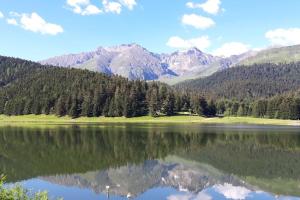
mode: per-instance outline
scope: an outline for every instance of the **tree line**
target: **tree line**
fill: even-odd
[[[110,76],[103,74],[85,70],[61,68],[50,66],[43,66],[39,64],[24,60],[2,57],[0,59],[0,114],[10,115],[43,114],[54,114],[58,116],[63,116],[68,115],[76,118],[81,116],[92,117],[106,116],[107,117],[132,117],[148,115],[154,116],[165,115],[169,116],[173,115],[177,112],[185,111],[204,116],[215,116],[215,107],[213,103],[208,103],[206,99],[200,95],[181,92],[177,92],[172,88],[167,85],[158,82],[130,81],[119,76]]]
[[[205,92],[207,90],[199,91],[183,90],[177,87],[173,87],[157,82],[131,81],[125,78],[118,76],[110,76],[103,74],[85,70],[62,68],[51,66],[45,66],[32,62],[19,59],[4,57],[0,57],[0,114],[10,115],[45,114],[47,115],[52,114],[59,116],[70,116],[74,118],[83,116],[90,117],[97,117],[101,116],[110,117],[133,117],[149,115],[156,117],[163,115],[170,116],[183,112],[190,114],[208,117],[217,115],[224,116],[246,116],[263,117],[283,119],[300,119],[300,92],[292,92],[281,94],[284,90],[275,95],[270,96],[268,92],[264,89],[260,91],[265,95],[259,95],[255,98],[251,98],[247,95],[243,98],[211,95]],[[273,71],[268,76],[272,77],[277,73],[276,77],[284,78],[288,84],[292,79],[292,82],[299,83],[294,78],[286,79],[284,71],[288,74],[293,73],[297,75],[298,67],[300,70],[300,64],[283,65],[283,69],[274,69],[272,64],[267,64],[258,70],[256,65],[252,71],[257,71],[262,72]],[[244,94],[244,88],[242,85],[240,95]],[[249,76],[254,77],[252,73],[246,75]],[[236,69],[240,72],[244,69]],[[297,87],[291,85],[292,89]],[[258,85],[261,84],[257,79]]]
[[[250,116],[260,118],[282,119],[286,119],[299,120],[300,118],[300,91],[296,92],[292,92],[280,95],[275,96],[270,98],[263,98],[251,101],[247,101],[225,100],[219,100],[216,104],[217,114],[227,116]]]
[[[218,99],[222,98],[226,99],[249,100],[254,100],[262,98],[269,98],[279,94],[298,90],[300,87],[300,61],[299,63],[279,64],[265,63],[267,64],[256,64],[249,66],[238,66],[218,72],[208,77],[188,81],[175,85],[176,90],[199,92],[212,98]]]

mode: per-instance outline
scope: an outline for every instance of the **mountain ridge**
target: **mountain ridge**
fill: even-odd
[[[168,54],[160,54],[154,53],[137,44],[133,43],[134,44],[125,44],[117,46],[107,47],[99,47],[93,51],[77,53],[78,54],[67,54],[50,58],[39,62],[42,64],[46,64],[64,67],[69,67],[85,69],[98,72],[102,72],[108,74],[116,74],[134,80],[164,80],[175,79],[179,77],[185,77],[187,80],[191,75],[195,75],[198,77],[207,76],[217,71],[225,69],[235,64],[236,59],[218,57],[203,52],[195,47],[189,49],[184,51],[178,51]]]
[[[187,80],[207,77],[217,72],[233,67],[243,65],[247,66],[255,64],[272,63],[276,64],[283,63],[300,62],[300,45],[270,48],[259,51],[252,50],[242,54],[228,57],[221,57],[206,53],[195,47],[182,51],[176,51],[172,53],[164,53],[160,54],[152,52],[138,44],[134,43],[107,47],[99,47],[93,51],[69,54],[53,57],[39,62],[42,64],[64,67],[86,69],[91,71],[100,72],[110,75],[119,75],[132,80],[156,80],[170,84],[173,84]]]

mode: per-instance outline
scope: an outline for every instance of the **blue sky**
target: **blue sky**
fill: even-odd
[[[222,56],[227,56],[244,52],[251,49],[260,49],[275,45],[280,46],[300,44],[300,0],[294,0],[46,0],[0,0],[0,55],[19,57],[34,60],[39,60],[58,55],[92,50],[100,46],[108,46],[131,43],[137,43],[154,52],[160,53],[186,49],[195,46],[203,51]]]

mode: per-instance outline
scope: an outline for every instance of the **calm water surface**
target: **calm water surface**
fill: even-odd
[[[271,199],[300,199],[300,129],[289,127],[256,126],[186,125],[123,125],[58,126],[36,127],[0,127],[0,173],[7,174],[7,180],[10,184],[19,183],[32,192],[47,190],[53,199],[62,197],[66,200],[90,200],[113,199],[138,199],[154,200],[158,199],[177,200],[250,199]]]

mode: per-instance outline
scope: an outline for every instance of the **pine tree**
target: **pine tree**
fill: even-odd
[[[192,108],[193,112],[200,116],[207,116],[208,114],[208,106],[207,102],[204,97],[195,95],[196,96],[193,96],[191,101],[192,103]]]
[[[32,107],[33,101],[31,99],[27,99],[24,106],[24,112],[23,110],[24,115],[32,114]]]
[[[231,108],[231,112],[230,115],[233,116],[237,116],[237,114],[239,107],[239,103],[235,101],[235,103],[234,101]]]
[[[148,96],[149,100],[149,112],[152,117],[156,117],[158,116],[159,108],[159,98],[158,91],[156,87],[152,87],[154,88],[151,88],[150,93]]]
[[[252,113],[254,117],[265,117],[267,113],[267,106],[268,102],[265,100],[259,100],[255,102],[254,102],[253,106],[253,110]]]
[[[79,117],[80,113],[80,107],[79,109],[78,99],[75,97],[73,97],[72,100],[71,107],[69,111],[69,115],[73,118],[75,118]]]
[[[82,104],[82,108],[81,115],[82,116],[92,117],[93,115],[93,108],[92,101],[93,97],[91,92],[88,93],[88,94],[84,96]]]
[[[113,115],[117,117],[119,117],[123,115],[124,98],[122,94],[121,89],[118,87],[117,86],[114,96],[114,113]]]
[[[175,99],[174,94],[170,92],[170,93],[167,94],[165,99],[164,99],[162,104],[161,111],[162,113],[168,116],[174,115]]]
[[[182,104],[181,96],[177,93],[175,96],[175,110],[176,112],[180,112],[183,107]]]
[[[208,104],[208,111],[207,115],[211,117],[216,116],[217,111],[215,103],[213,100],[210,100]]]
[[[64,97],[59,97],[57,103],[56,102],[55,114],[58,116],[63,116],[67,114],[67,111],[65,102]]]
[[[225,104],[226,103],[222,100],[220,101],[218,101],[216,105],[217,114],[219,115],[223,115],[226,109]]]

